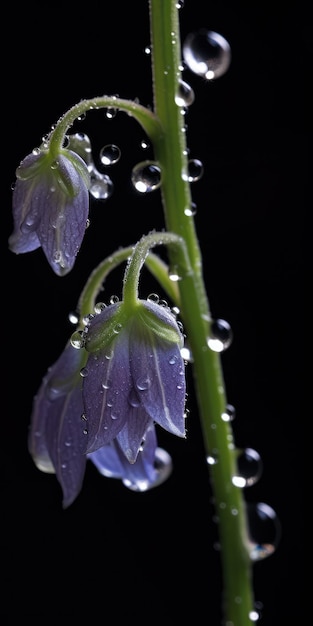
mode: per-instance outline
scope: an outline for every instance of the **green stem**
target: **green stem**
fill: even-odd
[[[79,298],[77,309],[80,320],[79,327],[84,328],[83,318],[94,311],[94,307],[97,301],[98,295],[103,289],[105,281],[109,273],[122,263],[129,260],[134,251],[135,246],[131,246],[122,248],[103,260],[93,271],[90,275]],[[156,278],[170,298],[179,308],[180,304],[180,299],[177,284],[170,280],[169,275],[169,266],[156,255],[149,251],[144,261],[151,274]],[[164,235],[162,232],[162,240],[164,240]]]
[[[179,21],[176,0],[149,0],[151,39],[151,53],[154,91],[154,111],[162,126],[164,133],[154,138],[153,143],[155,155],[162,172],[161,190],[167,231],[177,234],[185,240],[193,273],[183,277],[178,286],[181,300],[181,313],[192,354],[194,378],[204,442],[207,457],[216,459],[216,463],[209,466],[218,522],[223,573],[223,604],[225,623],[230,626],[251,626],[250,614],[254,607],[252,584],[252,567],[248,550],[246,509],[242,491],[231,482],[236,470],[236,451],[233,444],[233,434],[230,424],[221,419],[227,402],[220,355],[208,348],[208,338],[210,331],[211,315],[202,273],[202,262],[199,244],[191,211],[186,211],[192,205],[188,176],[187,148],[183,116],[174,99],[179,90],[181,58]],[[171,262],[179,268],[183,267],[182,251],[178,248],[171,252]]]
[[[177,235],[167,232],[154,232],[142,237],[136,245],[130,258],[124,275],[123,296],[124,305],[131,307],[136,306],[138,299],[138,288],[141,269],[151,248],[162,245],[172,246],[181,248],[180,249],[183,260],[183,268],[184,274],[188,275],[191,269],[186,252],[186,248],[184,240]]]
[[[103,96],[81,101],[66,112],[59,120],[50,135],[49,140],[49,147],[51,154],[57,158],[63,145],[66,134],[75,121],[81,117],[87,112],[93,110],[113,108],[117,110],[122,111],[135,118],[142,127],[151,140],[163,133],[160,123],[154,114],[147,108],[131,100],[123,99],[113,96]]]

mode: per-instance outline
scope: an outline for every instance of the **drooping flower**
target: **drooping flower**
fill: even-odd
[[[17,180],[13,191],[13,210],[14,228],[9,240],[9,248],[17,254],[33,251],[41,246],[46,257],[54,272],[60,276],[66,275],[73,267],[85,233],[89,209],[89,172],[86,164],[79,155],[68,149],[61,149],[56,160],[46,148],[41,148],[38,152],[28,155],[20,164],[16,171]]]
[[[140,301],[135,313],[127,321],[124,327],[119,327],[125,316],[121,304],[111,305],[95,317],[91,316],[90,326],[86,328],[87,346],[93,349],[100,343],[100,347],[89,354],[85,348],[76,349],[69,340],[61,355],[48,370],[34,399],[28,441],[29,451],[38,469],[44,472],[55,474],[62,488],[64,509],[70,506],[81,491],[85,473],[87,460],[91,460],[103,476],[121,479],[124,485],[133,490],[145,491],[165,481],[172,470],[171,459],[165,450],[157,446],[155,422],[176,435],[184,436],[184,412],[185,390],[184,364],[180,354],[182,335],[173,315],[166,308],[150,303]],[[94,403],[90,397],[94,394]]]
[[[116,439],[119,446],[129,463],[135,463],[148,428],[155,424],[180,437],[185,437],[185,394],[186,390],[184,362],[181,353],[183,342],[183,336],[175,318],[170,309],[150,301],[138,300],[136,306],[128,312],[123,302],[112,304],[90,320],[86,335],[85,347],[89,354],[84,370],[83,391],[84,412],[88,434],[87,453],[92,453]]]

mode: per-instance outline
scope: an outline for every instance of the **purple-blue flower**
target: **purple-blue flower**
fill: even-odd
[[[184,363],[180,352],[183,341],[182,334],[172,313],[165,307],[144,301],[138,301],[138,305],[131,314],[125,312],[123,303],[110,305],[97,315],[91,317],[84,333],[85,348],[76,349],[69,340],[61,355],[48,370],[34,399],[28,441],[29,451],[38,469],[44,472],[55,473],[63,491],[63,508],[67,507],[76,499],[82,488],[87,460],[91,460],[102,475],[121,479],[126,486],[133,490],[144,491],[161,483],[167,478],[171,470],[171,459],[165,451],[157,447],[156,424],[179,436],[184,437],[185,376]]]
[[[134,464],[146,432],[151,424],[156,424],[173,434],[181,437],[185,437],[185,367],[181,352],[183,344],[183,336],[175,318],[169,308],[148,301],[138,300],[134,309],[129,312],[123,302],[111,305],[91,319],[86,336],[85,347],[89,354],[84,373],[83,391],[84,411],[88,433],[87,453],[91,453],[111,442],[115,438],[128,461]]]
[[[41,148],[38,152],[28,155],[20,164],[16,171],[17,178],[13,193],[13,210],[14,228],[9,240],[9,249],[17,254],[33,251],[41,246],[46,257],[54,272],[60,276],[66,275],[73,267],[85,233],[89,210],[89,172],[86,164],[79,155],[69,149],[61,149],[56,159],[46,148]]]

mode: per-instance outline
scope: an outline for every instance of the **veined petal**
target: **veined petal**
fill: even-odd
[[[85,352],[76,350],[68,343],[59,358],[49,369],[34,400],[28,443],[29,451],[38,469],[43,471],[55,473],[62,488],[63,494],[63,507],[69,506],[77,496],[82,486],[86,462],[86,446],[87,440],[82,419],[83,407],[81,387],[82,383],[80,372],[85,360]]]
[[[141,404],[152,419],[166,430],[177,436],[185,437],[185,420],[184,415],[186,387],[185,382],[184,362],[178,345],[160,339],[147,328],[141,328],[139,332],[132,333],[130,340],[130,358],[132,378],[136,389],[140,397]]]
[[[50,403],[49,419],[46,422],[46,435],[47,447],[59,482],[62,488],[63,494],[63,507],[66,508],[76,499],[81,489],[84,477],[86,464],[86,436],[83,431],[82,422],[82,414],[83,408],[81,391],[81,387],[75,387],[71,391]]]
[[[123,427],[128,417],[130,406],[128,398],[132,387],[129,364],[128,331],[121,330],[112,343],[105,346],[100,350],[90,354],[85,370],[86,374],[83,381],[84,412],[87,418],[88,440],[88,453],[92,452],[113,440]]]
[[[153,423],[149,415],[141,405],[140,407],[140,401],[136,393],[132,388],[129,398],[129,407],[127,420],[124,426],[117,436],[117,440],[129,463],[135,463],[140,449],[142,445],[148,425]]]

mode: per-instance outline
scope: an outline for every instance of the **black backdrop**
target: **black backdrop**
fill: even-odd
[[[116,481],[103,478],[88,464],[82,493],[68,510],[62,511],[60,488],[54,477],[38,472],[27,451],[27,435],[32,399],[48,366],[58,357],[71,330],[68,316],[92,267],[119,246],[132,244],[144,233],[163,226],[159,192],[145,196],[137,195],[130,185],[130,170],[142,157],[142,130],[123,113],[111,120],[94,111],[74,129],[92,135],[95,156],[104,143],[118,143],[122,153],[120,163],[110,170],[115,191],[106,203],[91,202],[91,223],[73,271],[62,280],[53,275],[40,250],[17,257],[7,250],[7,239],[12,230],[11,187],[19,161],[35,147],[63,112],[82,98],[114,93],[152,106],[149,56],[143,52],[149,41],[148,2],[141,0],[134,3],[97,3],[80,7],[76,3],[9,5],[7,21],[9,36],[2,53],[4,68],[3,124],[2,183],[4,224],[1,229],[3,268],[2,325],[4,341],[2,384],[2,461],[4,468],[3,517],[1,570],[3,579],[1,609],[4,624],[10,624],[19,616],[44,619],[77,618],[100,619],[103,623],[127,619],[143,625],[153,621],[171,625],[190,618],[194,624],[221,624],[221,574],[210,488],[191,380],[189,384],[188,436],[186,442],[160,432],[159,441],[173,456],[174,472],[163,486],[143,494],[132,493]],[[308,160],[308,79],[312,64],[307,13],[300,2],[215,2],[186,0],[180,14],[182,37],[202,26],[223,34],[232,46],[232,62],[227,75],[209,84],[189,72],[183,74],[197,95],[187,115],[189,155],[204,162],[204,177],[191,188],[197,208],[196,225],[202,247],[206,282],[213,315],[230,321],[234,335],[233,345],[222,357],[228,398],[236,408],[234,433],[238,447],[253,447],[261,454],[264,470],[258,483],[245,491],[248,502],[265,502],[275,509],[282,526],[282,537],[275,554],[254,566],[255,597],[261,608],[261,625],[300,624],[305,616],[305,554],[304,513],[307,495],[303,489],[305,469],[303,461],[309,402],[304,383],[304,352],[309,338],[304,319],[303,290],[307,274],[306,251]],[[120,293],[120,282],[112,278],[105,293]],[[156,288],[142,280],[143,295]]]

